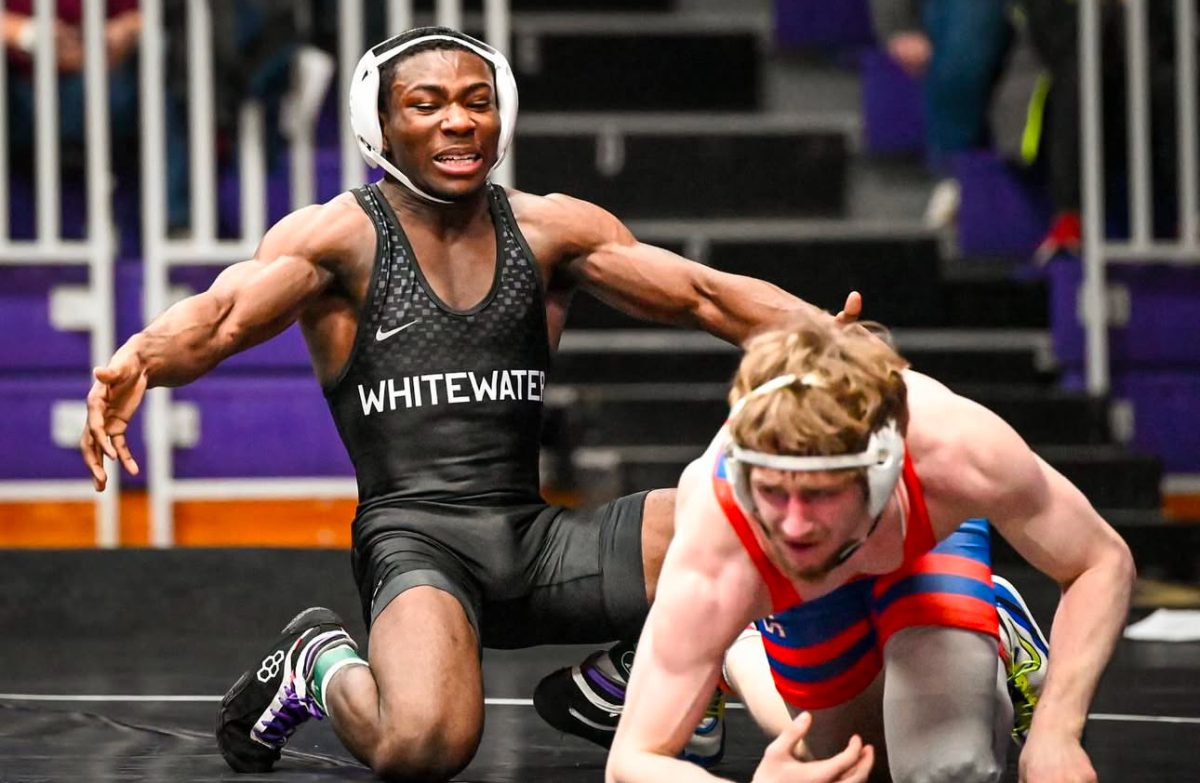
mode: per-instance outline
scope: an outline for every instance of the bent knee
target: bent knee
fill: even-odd
[[[930,758],[912,768],[899,773],[893,771],[893,783],[995,783],[1001,779],[1003,770],[990,755],[986,757],[954,758]]]
[[[381,779],[390,783],[436,783],[440,781],[448,781],[467,766],[477,750],[480,738],[480,732],[459,732],[457,737],[453,732],[446,733],[429,731],[417,736],[394,735],[381,742],[372,757],[371,769]]]

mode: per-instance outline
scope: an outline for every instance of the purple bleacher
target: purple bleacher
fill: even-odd
[[[241,376],[209,377],[177,390],[176,399],[196,403],[200,416],[200,440],[194,447],[175,450],[177,476],[189,477],[350,476],[352,470],[318,383],[309,375],[288,374],[281,375],[245,377]]]
[[[0,478],[20,480],[45,479],[85,479],[89,476],[82,463],[77,445],[62,447],[54,445],[51,432],[52,410],[56,400],[83,401],[91,382],[85,365],[77,373],[47,373],[37,377],[0,376],[0,409],[5,413],[0,419],[0,441],[5,447],[0,450]]]
[[[58,285],[84,286],[88,279],[87,270],[81,267],[47,266],[27,267],[0,267],[0,332],[5,336],[0,342],[0,372],[5,373],[50,370],[87,370],[89,363],[90,339],[87,331],[60,331],[49,323],[50,291]]]
[[[1200,268],[1175,265],[1114,264],[1108,268],[1107,278],[1110,285],[1120,285],[1129,293],[1130,317],[1126,325],[1109,329],[1109,350],[1114,372],[1136,369],[1167,369],[1173,367],[1191,367],[1200,372],[1200,342],[1196,325],[1200,323]],[[1085,352],[1085,335],[1077,316],[1077,292],[1083,275],[1079,259],[1064,257],[1051,262],[1047,271],[1051,298],[1051,327],[1055,353],[1060,362],[1068,368],[1083,367]]]
[[[1161,458],[1166,472],[1200,472],[1200,413],[1200,365],[1188,371],[1156,372],[1141,370],[1120,375],[1112,379],[1114,396],[1127,401],[1133,405],[1134,445]]]
[[[781,47],[801,49],[851,47],[869,45],[875,41],[868,0],[838,0],[834,3],[827,0],[773,0],[775,39]]]
[[[1052,213],[1050,202],[1043,188],[1021,169],[1003,160],[990,150],[957,154],[952,163],[954,175],[960,183],[962,196],[957,222],[959,248],[963,256],[1003,256],[1027,258],[1034,252],[1048,229]]]
[[[862,89],[862,110],[864,147],[870,154],[885,155],[920,153],[925,149],[925,123],[921,84],[906,73],[885,52],[872,48],[861,52],[859,61]]]

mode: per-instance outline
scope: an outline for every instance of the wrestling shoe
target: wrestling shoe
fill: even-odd
[[[1044,681],[1048,664],[1048,643],[1027,606],[1014,586],[1004,578],[993,575],[1000,631],[1001,653],[1008,670],[1008,690],[1014,709],[1013,740],[1022,745],[1029,730],[1032,718]]]
[[[624,705],[626,683],[606,674],[597,664],[608,652],[600,651],[589,656],[580,664],[553,672],[538,683],[533,699],[535,709],[541,718],[558,730],[584,739],[607,749],[611,746]],[[725,695],[717,692],[681,755],[685,759],[705,767],[715,765],[723,757],[725,738]]]
[[[312,696],[309,681],[317,655],[333,647],[347,644],[356,649],[355,643],[343,628],[341,619],[329,609],[311,608],[300,613],[282,630],[279,638],[253,668],[243,673],[223,698],[217,719],[216,736],[221,754],[232,769],[238,772],[267,772],[280,757],[282,749],[294,731],[311,717],[322,720],[324,712]]]
[[[624,704],[625,696],[625,684],[602,672],[596,664],[608,651],[597,651],[579,664],[558,670],[545,677],[536,687],[533,698],[534,707],[539,716],[555,729],[581,738],[606,748],[610,748]]]
[[[726,703],[725,694],[718,689],[705,711],[704,715],[679,757],[707,769],[714,766],[722,760],[725,748],[725,713]]]

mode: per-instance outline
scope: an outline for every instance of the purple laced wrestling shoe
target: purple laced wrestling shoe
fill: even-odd
[[[553,672],[542,680],[535,690],[533,701],[535,709],[541,718],[556,729],[579,737],[606,748],[610,748],[625,701],[625,685],[607,676],[595,665],[600,656],[608,654],[604,650],[591,655],[580,664]]]
[[[589,656],[580,664],[553,672],[538,684],[533,697],[534,706],[540,717],[553,727],[606,748],[610,748],[623,710],[625,698],[625,684],[605,674],[595,663],[607,651],[599,651]],[[718,690],[680,757],[706,768],[716,764],[723,758],[725,742],[725,698]]]
[[[317,655],[332,646],[347,644],[358,649],[342,626],[342,620],[332,611],[322,608],[310,608],[300,613],[282,630],[280,638],[251,669],[243,673],[223,698],[216,725],[218,747],[229,766],[237,772],[268,772],[280,757],[283,747],[296,729],[310,718],[324,719],[324,713],[310,693],[309,680]]]

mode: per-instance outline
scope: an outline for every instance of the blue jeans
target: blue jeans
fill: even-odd
[[[1012,31],[1006,12],[1006,0],[926,0],[923,6],[923,24],[932,46],[932,58],[925,80],[928,155],[930,164],[938,172],[947,174],[952,154],[988,146],[991,141],[988,123],[989,105],[1011,43]]]
[[[130,58],[109,73],[108,90],[111,141],[115,145],[130,142],[138,137],[137,84],[137,66],[135,58]],[[10,66],[8,82],[9,96],[9,121],[10,144],[14,150],[23,151],[32,150],[34,140],[35,92],[31,76],[14,70]],[[59,125],[57,137],[62,144],[80,145],[84,143],[85,111],[84,81],[82,73],[60,75],[58,82],[58,103]]]

